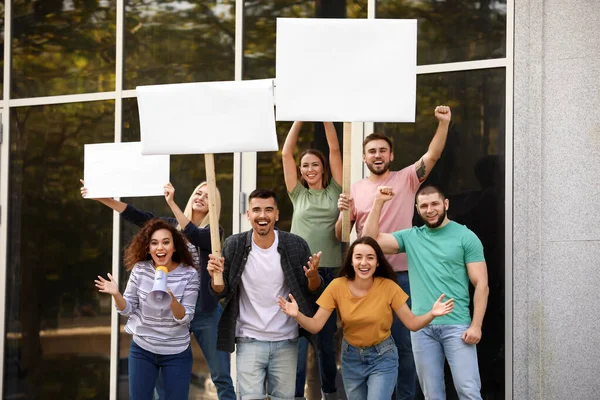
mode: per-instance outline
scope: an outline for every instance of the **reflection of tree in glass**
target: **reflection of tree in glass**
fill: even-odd
[[[10,197],[9,224],[10,228],[7,297],[7,330],[16,337],[7,341],[7,351],[19,362],[7,366],[7,373],[16,385],[25,387],[27,398],[55,398],[52,391],[67,385],[81,384],[81,390],[102,392],[109,380],[87,382],[78,380],[76,376],[61,375],[61,379],[43,384],[51,364],[42,362],[53,354],[72,358],[71,362],[83,372],[87,369],[85,359],[77,357],[76,343],[90,339],[77,335],[64,337],[72,340],[70,347],[47,338],[42,344],[40,330],[53,331],[56,338],[67,335],[65,329],[86,326],[110,326],[110,306],[101,307],[92,283],[95,275],[111,269],[112,220],[110,211],[95,202],[81,200],[77,183],[83,172],[83,143],[112,142],[114,125],[114,101],[69,104],[56,106],[17,108],[11,110]],[[87,353],[109,357],[108,341],[106,348],[98,345]]]
[[[420,65],[506,57],[506,15],[507,7],[506,0],[453,0],[449,1],[429,0],[377,0],[377,8],[376,13],[378,18],[418,19],[418,64]]]
[[[116,19],[115,0],[66,2],[62,0],[13,0],[13,56],[12,83],[13,97],[18,98],[106,91],[114,90],[115,74],[115,23]]]
[[[235,19],[235,0],[194,0],[186,1],[160,0],[126,0],[125,25],[125,88],[133,88],[138,85],[190,82],[233,80],[234,68]]]

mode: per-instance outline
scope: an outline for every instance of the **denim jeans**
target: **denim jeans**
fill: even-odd
[[[334,310],[322,329],[317,335],[317,342],[318,346],[317,353],[317,357],[319,366],[322,392],[325,394],[337,392],[336,383],[336,377],[337,373],[335,337],[337,329],[337,312]],[[298,400],[304,398],[304,393],[306,378],[306,366],[308,345],[309,343],[306,338],[299,338],[298,361],[296,376],[296,385],[295,396]],[[318,272],[322,278],[324,283],[324,287],[327,287],[336,276],[340,268],[319,268]]]
[[[214,310],[210,312],[196,312],[193,320],[190,325],[190,330],[193,334],[201,349],[207,363],[210,372],[211,378],[216,387],[219,400],[235,400],[236,396],[232,380],[230,374],[230,353],[217,350],[217,333],[218,323],[222,313],[222,307],[218,303]],[[159,378],[156,388],[157,396],[157,400],[165,400],[162,379]]]
[[[411,342],[411,337],[410,332],[398,318],[394,312],[394,318],[391,329],[392,336],[397,347],[398,353],[398,374],[395,392],[395,400],[413,400],[415,395],[416,387],[417,377]],[[406,304],[411,308],[410,289],[408,272],[397,272],[397,279],[398,283],[404,292],[410,296]]]
[[[164,384],[164,398],[170,400],[187,399],[191,377],[192,369],[192,354],[190,346],[181,353],[170,355],[161,355],[150,352],[140,347],[132,339],[128,361],[129,379],[129,400],[152,400],[154,393],[154,389],[159,372],[159,370]]]
[[[460,400],[481,400],[481,385],[478,364],[476,346],[467,344],[462,339],[462,335],[469,325],[431,325],[411,334],[415,361],[419,380],[426,400],[446,400],[444,376],[444,358],[446,358],[450,367],[454,384]]]
[[[363,348],[353,347],[343,339],[341,356],[342,364],[342,376],[345,390],[348,400],[382,400],[391,398],[396,383],[398,372],[398,355],[396,346],[391,336],[389,338],[374,346]]]
[[[266,399],[267,394],[271,400],[294,400],[295,378],[298,350],[298,339],[275,341],[261,341],[250,338],[237,338],[236,351],[237,381],[237,392],[240,400]],[[265,391],[265,379],[266,381],[266,394]]]

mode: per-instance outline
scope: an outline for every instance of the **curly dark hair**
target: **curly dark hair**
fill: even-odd
[[[372,277],[381,277],[390,279],[397,283],[397,279],[396,274],[393,269],[376,240],[369,236],[363,236],[352,243],[345,255],[343,263],[339,272],[339,277],[347,277],[348,280],[355,280],[355,273],[352,261],[354,248],[359,244],[364,244],[373,248],[375,252],[378,264],[378,265]]]
[[[175,248],[172,258],[174,262],[182,263],[187,266],[193,267],[193,259],[188,249],[185,239],[177,229],[167,222],[161,219],[153,218],[144,225],[133,238],[125,250],[124,255],[124,262],[127,271],[131,271],[137,262],[152,260],[149,250],[150,241],[152,236],[155,231],[163,229],[170,231],[172,235]]]

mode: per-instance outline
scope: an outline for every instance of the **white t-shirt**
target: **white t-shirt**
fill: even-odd
[[[289,288],[286,282],[281,265],[281,256],[277,250],[278,242],[278,232],[275,230],[275,240],[271,247],[263,250],[252,241],[252,248],[249,254],[241,280],[240,293],[240,308],[236,326],[236,337],[243,337],[266,341],[277,341],[289,339],[294,339],[298,337],[298,325],[296,321],[283,313],[277,303],[277,296],[287,297],[289,293]]]

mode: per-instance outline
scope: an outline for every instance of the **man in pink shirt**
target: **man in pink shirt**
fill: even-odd
[[[353,184],[351,188],[350,199],[342,192],[338,201],[339,211],[350,209],[351,221],[355,223],[358,237],[362,237],[362,231],[373,202],[377,187],[382,186],[393,187],[395,195],[393,199],[385,204],[380,217],[380,232],[389,233],[412,227],[412,220],[414,212],[415,195],[421,183],[426,179],[440,157],[444,148],[451,118],[451,109],[446,106],[437,106],[434,113],[439,122],[436,132],[426,153],[416,162],[399,171],[390,171],[389,167],[394,158],[392,143],[388,137],[375,133],[368,135],[363,142],[363,160],[371,173],[368,177]],[[399,359],[399,366],[396,390],[396,400],[414,400],[416,381],[416,372],[413,358],[409,331],[396,317],[392,326],[392,335],[398,349]],[[398,282],[402,289],[410,295],[406,254],[394,254],[387,257],[397,274]],[[341,240],[341,212],[340,218],[336,224],[336,236]]]

